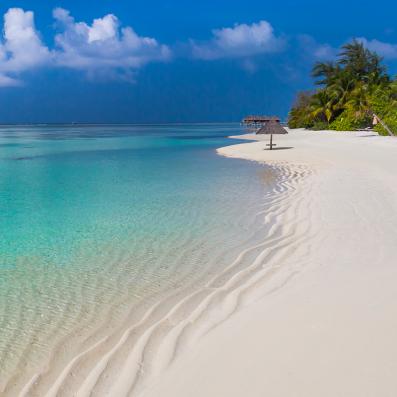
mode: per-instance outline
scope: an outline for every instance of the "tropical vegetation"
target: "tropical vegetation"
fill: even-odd
[[[380,56],[366,48],[362,42],[355,40],[343,46],[337,60],[333,62],[317,62],[312,69],[312,73],[317,89],[299,93],[289,115],[288,125],[292,128],[307,128],[317,130],[323,129],[344,130],[353,130],[371,127],[375,118],[376,124],[375,129],[382,135],[397,134],[397,81],[389,76]]]

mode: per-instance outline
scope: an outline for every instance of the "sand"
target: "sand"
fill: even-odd
[[[196,317],[188,319],[197,331],[188,338],[175,360],[155,377],[141,395],[148,397],[232,397],[236,396],[367,397],[397,396],[397,138],[379,137],[370,133],[312,132],[292,129],[289,135],[274,137],[279,150],[264,150],[266,137],[246,136],[259,141],[235,145],[219,149],[219,155],[271,163],[283,176],[278,199],[274,200],[272,210],[265,220],[275,223],[263,248],[263,254],[255,260],[256,270],[245,279],[241,278],[232,291],[211,310],[206,309],[206,318],[199,322]]]

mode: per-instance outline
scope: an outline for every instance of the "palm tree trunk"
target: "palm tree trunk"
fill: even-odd
[[[373,114],[382,126],[387,132],[389,136],[395,136],[393,132],[390,129],[383,121],[381,118],[374,113]]]

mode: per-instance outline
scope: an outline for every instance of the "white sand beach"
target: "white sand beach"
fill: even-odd
[[[146,397],[243,397],[292,397],[395,397],[397,393],[397,138],[379,137],[371,133],[312,132],[293,129],[287,136],[274,136],[278,150],[264,150],[268,137],[245,136],[256,141],[218,149],[220,155],[273,164],[285,173],[284,187],[273,207],[274,227],[260,259],[260,270],[245,283],[241,283],[218,307],[208,312],[206,322],[217,325],[208,333],[206,327],[179,356],[142,394]]]

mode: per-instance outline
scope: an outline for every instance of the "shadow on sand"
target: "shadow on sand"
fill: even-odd
[[[270,150],[274,151],[281,150],[287,150],[295,148],[293,147],[273,147],[273,149],[267,148],[263,149],[266,150]]]
[[[357,137],[362,138],[366,138],[377,137],[380,135],[374,134],[368,134],[364,135],[360,135]]]

